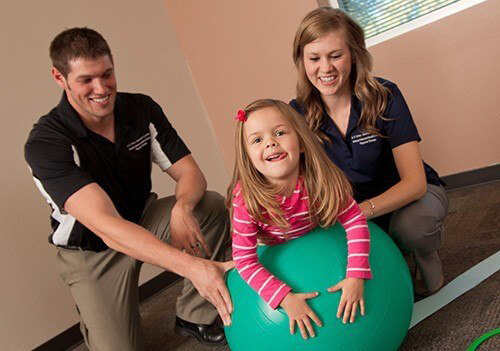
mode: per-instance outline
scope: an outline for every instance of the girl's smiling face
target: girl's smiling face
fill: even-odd
[[[299,144],[299,139],[295,130],[289,121],[279,113],[277,109],[272,107],[266,107],[255,111],[250,114],[248,120],[244,123],[243,130],[245,141],[246,150],[251,161],[255,168],[271,183],[280,187],[284,190],[286,196],[292,193],[295,187],[299,173],[300,158],[301,148]]]

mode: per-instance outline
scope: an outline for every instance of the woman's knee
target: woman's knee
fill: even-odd
[[[418,252],[422,254],[429,253],[438,249],[441,241],[442,225],[442,221],[433,214],[431,213],[407,211],[402,210],[395,213],[391,222],[391,234],[397,238],[403,245],[405,249],[411,252]]]

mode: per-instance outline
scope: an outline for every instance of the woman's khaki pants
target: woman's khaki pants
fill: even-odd
[[[373,221],[387,231],[402,250],[411,253],[415,260],[416,265],[420,270],[424,284],[429,291],[435,290],[439,285],[442,274],[442,267],[438,252],[441,242],[443,230],[443,224],[448,211],[448,199],[443,187],[430,184],[427,184],[427,193],[421,198],[389,214],[373,219]]]

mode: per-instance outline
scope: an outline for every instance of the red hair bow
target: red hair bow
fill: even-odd
[[[243,110],[238,110],[237,115],[235,118],[235,119],[240,121],[242,122],[246,122],[247,120],[247,116],[245,111]]]

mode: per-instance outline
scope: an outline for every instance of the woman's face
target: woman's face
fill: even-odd
[[[338,30],[329,33],[305,45],[303,51],[303,59],[305,70],[307,77],[312,84],[320,93],[323,99],[329,96],[334,96],[351,92],[350,81],[350,76],[352,64],[351,52],[345,39],[342,31]]]

